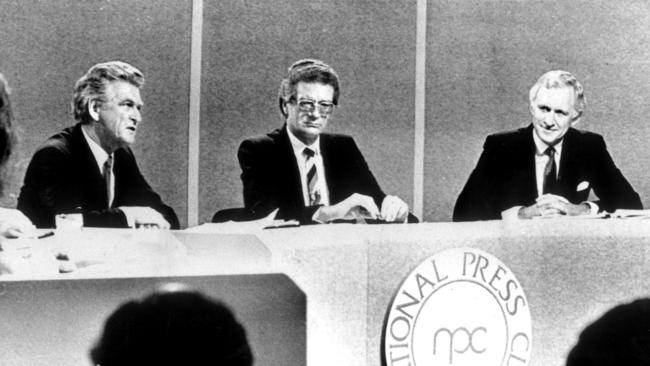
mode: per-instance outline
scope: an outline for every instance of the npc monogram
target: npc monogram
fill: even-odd
[[[426,366],[438,365],[459,366],[472,365],[519,366],[528,364],[532,346],[531,324],[529,307],[523,290],[512,272],[497,258],[483,251],[469,248],[454,248],[439,253],[427,259],[411,272],[397,292],[390,307],[384,328],[383,345],[383,361],[386,366]]]

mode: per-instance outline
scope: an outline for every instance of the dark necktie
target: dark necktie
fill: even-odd
[[[558,194],[557,168],[555,160],[555,149],[551,146],[546,149],[545,153],[549,158],[544,170],[543,194],[551,193],[549,194]]]
[[[316,152],[309,148],[305,148],[303,152],[306,158],[307,184],[309,200],[309,206],[320,205],[321,197],[320,193],[318,189],[318,175],[317,171],[314,157]]]
[[[111,153],[106,161],[103,166],[103,176],[105,184],[107,201],[107,207],[110,208],[113,200],[111,189],[112,183],[112,174],[111,174],[113,166],[113,157]]]

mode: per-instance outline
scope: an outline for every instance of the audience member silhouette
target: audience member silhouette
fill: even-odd
[[[650,365],[650,299],[639,299],[633,302],[615,307],[607,312],[600,318],[583,330],[577,343],[568,355],[566,366],[625,366]]]
[[[227,306],[199,292],[182,287],[157,291],[141,300],[130,301],[122,305],[107,319],[103,333],[100,339],[90,352],[93,365],[110,366],[150,365],[163,366],[180,365],[241,366],[252,366],[253,358],[244,329]]]

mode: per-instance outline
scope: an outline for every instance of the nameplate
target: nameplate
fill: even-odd
[[[469,248],[453,248],[438,253],[426,259],[413,270],[403,282],[393,299],[384,325],[382,341],[382,362],[388,366],[424,366],[445,365],[520,366],[528,364],[532,347],[531,319],[528,302],[521,285],[506,265],[494,256],[481,250]]]

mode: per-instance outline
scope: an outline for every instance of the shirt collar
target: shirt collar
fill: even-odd
[[[544,155],[546,150],[549,146],[538,137],[537,133],[533,130],[532,132],[534,141],[536,148],[536,155],[540,155],[538,156]],[[557,157],[561,154],[563,142],[563,139],[557,143],[553,146],[556,152]]]
[[[306,145],[301,141],[290,131],[287,126],[287,131],[294,153],[298,156],[302,155],[305,148],[308,148],[314,151],[316,155],[320,155],[320,146],[319,142],[321,137],[317,137],[314,143],[310,145]]]
[[[86,141],[96,161],[101,172],[106,161],[108,160],[109,154],[96,142],[87,134],[83,126],[82,126],[81,130]]]

